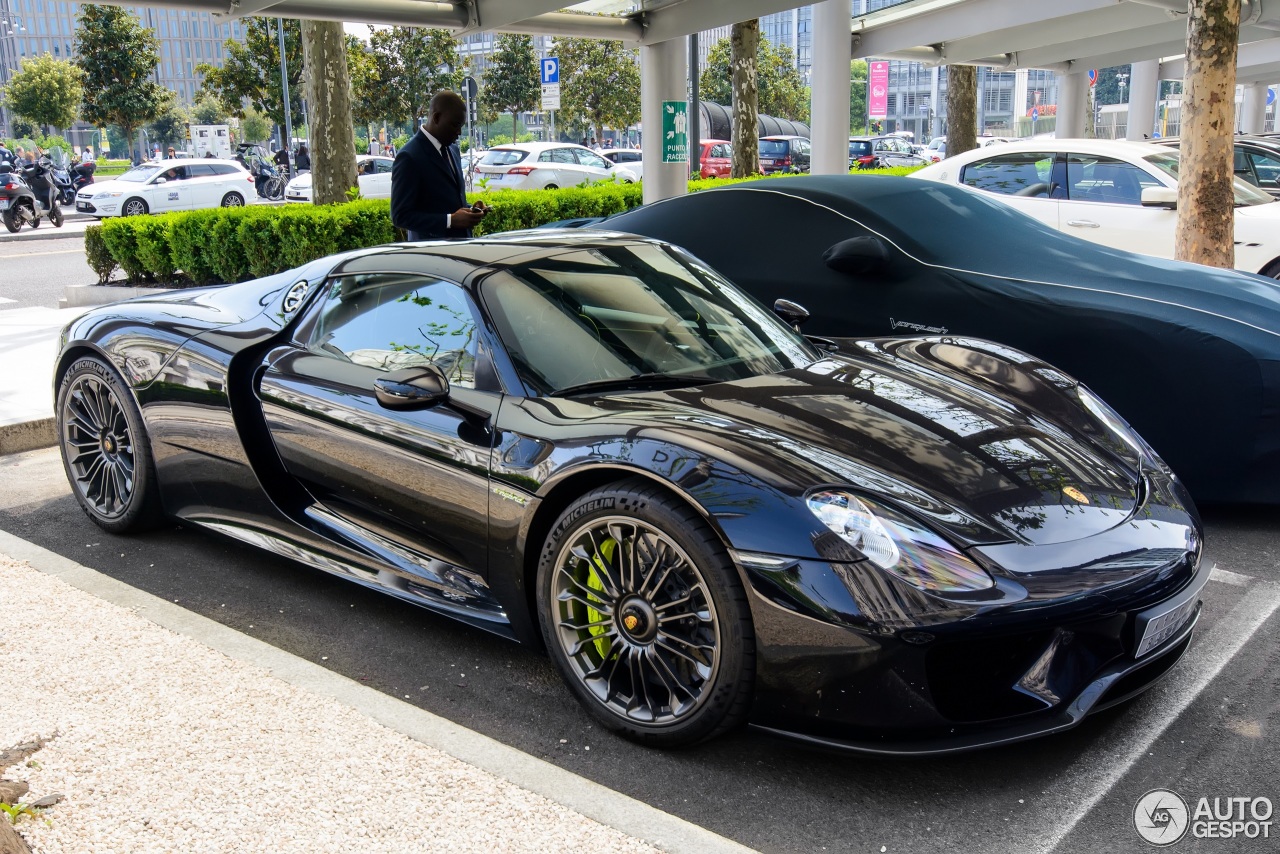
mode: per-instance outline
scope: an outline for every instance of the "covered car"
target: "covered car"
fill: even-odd
[[[934,182],[866,175],[781,179],[737,185],[671,199],[609,218],[607,228],[678,242],[761,301],[789,298],[813,310],[804,331],[824,336],[933,335],[985,338],[1026,351],[1086,383],[1124,417],[1183,478],[1199,501],[1280,503],[1280,284],[1259,276],[1139,255],[1075,239],[982,194]],[[745,246],[741,238],[769,222],[769,241]]]

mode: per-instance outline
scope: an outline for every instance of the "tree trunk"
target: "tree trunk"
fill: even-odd
[[[312,145],[312,185],[313,203],[319,205],[346,201],[348,190],[356,185],[356,169],[350,82],[344,31],[341,23],[304,20],[302,26],[307,99],[312,108],[309,127]]]
[[[512,111],[513,125],[512,143],[518,142],[518,132],[517,134],[518,122],[518,113],[514,110]]]
[[[1233,135],[1235,106],[1234,100],[1241,0],[1190,0],[1189,8],[1180,154],[1177,220],[1174,253],[1175,259],[1226,268],[1234,267]]]
[[[757,53],[759,40],[759,19],[753,19],[733,25],[731,33],[732,131],[733,160],[731,175],[736,178],[745,177],[759,173]],[[690,151],[700,151],[699,140],[690,140]]]
[[[951,156],[977,148],[977,67],[970,65],[948,65],[947,70],[947,130],[946,153]]]

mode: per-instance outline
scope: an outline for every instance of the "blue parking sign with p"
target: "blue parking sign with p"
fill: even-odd
[[[557,57],[546,57],[541,62],[541,84],[559,84],[559,61]]]

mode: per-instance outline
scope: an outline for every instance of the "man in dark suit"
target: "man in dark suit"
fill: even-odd
[[[465,106],[462,98],[452,91],[437,92],[430,102],[428,120],[396,156],[392,172],[391,211],[393,224],[407,231],[408,240],[451,239],[470,237],[472,227],[482,219],[487,209],[482,202],[473,207],[467,205],[460,155],[455,144],[465,122]]]

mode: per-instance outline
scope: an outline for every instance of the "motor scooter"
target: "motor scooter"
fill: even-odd
[[[25,224],[34,229],[39,226],[42,218],[47,215],[54,226],[60,228],[63,224],[63,216],[60,210],[56,191],[51,176],[53,165],[46,154],[34,163],[26,164],[17,163],[6,172],[6,164],[0,164],[0,218],[10,233],[18,233]]]
[[[85,187],[94,183],[94,174],[96,170],[96,162],[91,160],[78,163],[72,167],[72,177],[73,189],[77,193]]]
[[[61,206],[74,206],[76,191],[69,168],[69,158],[65,152],[60,149],[54,149],[50,155],[51,166],[50,179],[56,191],[58,201]]]

